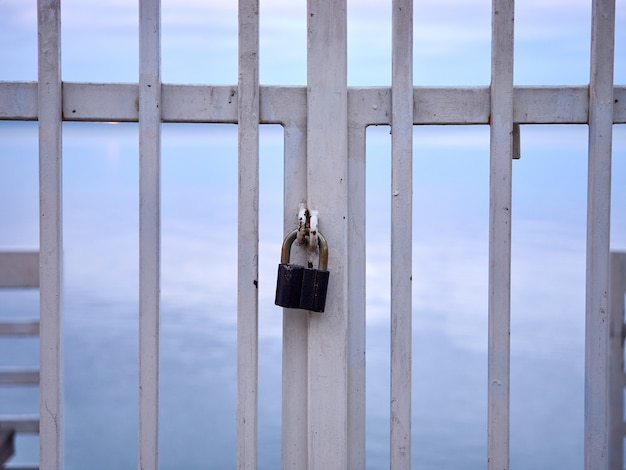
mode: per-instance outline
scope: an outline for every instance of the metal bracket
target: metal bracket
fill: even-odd
[[[521,159],[521,153],[520,130],[520,123],[513,123],[512,144],[512,159]]]
[[[306,207],[305,203],[300,203],[299,206],[298,218],[297,241],[298,245],[303,245],[305,242],[305,238],[307,234],[308,220],[308,211]]]
[[[309,238],[309,248],[317,250],[318,244],[318,238],[317,234],[318,232],[318,210],[311,210],[310,213],[308,234]]]
[[[301,245],[307,244],[307,263],[309,268],[313,267],[313,263],[318,254],[318,216],[319,212],[316,210],[311,210],[307,209],[305,203],[300,203],[298,214],[297,243]]]

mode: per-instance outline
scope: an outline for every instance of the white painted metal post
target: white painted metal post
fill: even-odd
[[[510,385],[510,301],[511,279],[511,227],[513,132],[513,68],[514,0],[492,0],[492,51],[491,96],[490,163],[489,277],[488,308],[489,339],[488,378],[488,469],[501,470],[509,468],[509,446],[510,414],[509,407]]]
[[[308,346],[307,336],[308,328],[308,315],[303,311],[291,309],[284,309],[283,320],[282,420],[282,468],[296,470],[306,469],[308,457],[307,430],[307,392],[308,382],[307,378]],[[306,201],[307,176],[306,165],[306,119],[292,119],[284,125],[284,216],[283,225],[285,234],[294,229],[296,220],[296,209],[300,203]],[[292,115],[299,115],[292,110]]]
[[[394,0],[392,10],[392,114],[391,118],[392,148],[391,240],[391,413],[390,452],[392,469],[411,469],[411,391],[412,335],[412,166],[413,94],[413,82],[412,78],[413,10],[412,0]]]
[[[308,43],[307,77],[308,81],[307,110],[307,169],[308,177],[307,192],[308,208],[320,211],[320,230],[328,241],[330,278],[325,313],[309,313],[309,373],[308,394],[309,470],[350,469],[348,454],[348,353],[351,347],[348,329],[348,318],[351,308],[348,289],[348,271],[346,265],[348,234],[347,105],[347,20],[345,0],[309,0],[307,5]]]
[[[613,118],[613,89],[615,0],[594,0],[592,6],[591,68],[589,91],[589,151],[588,174],[587,239],[586,320],[585,331],[585,470],[608,470],[608,427],[608,399],[608,303],[611,175],[612,132]]]
[[[624,319],[626,284],[626,252],[612,252],[610,256],[609,316],[610,327],[608,351],[609,371],[608,412],[608,457],[609,463],[608,468],[612,470],[622,470],[624,459],[624,438],[626,431],[624,416],[624,389],[626,385],[626,377],[624,367],[624,338],[625,326]]]
[[[140,470],[154,470],[158,468],[159,365],[160,285],[160,164],[161,142],[161,87],[160,64],[160,0],[139,0],[139,138],[140,192],[139,225],[139,412],[139,434],[138,465]]]
[[[62,269],[63,249],[62,226],[62,95],[60,36],[60,0],[38,0],[38,69],[39,169],[40,207],[40,406],[40,466],[42,470],[63,468],[63,410],[62,403],[63,381],[62,346]]]
[[[238,166],[239,176],[238,199],[239,214],[238,221],[238,279],[237,368],[237,469],[256,469],[257,465],[258,337],[258,237],[259,139],[259,13],[258,0],[239,0],[239,70],[238,93]]]
[[[348,190],[350,196],[348,200],[349,221],[348,230],[348,257],[347,262],[350,305],[348,320],[348,343],[350,347],[348,353],[348,449],[349,469],[365,469],[366,395],[365,385],[366,381],[366,273],[366,125],[358,117],[350,113],[348,128]]]

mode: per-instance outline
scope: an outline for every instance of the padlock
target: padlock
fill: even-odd
[[[299,308],[306,310],[318,312],[324,312],[329,278],[329,271],[327,270],[328,258],[328,248],[326,240],[319,231],[317,232],[319,251],[318,269],[308,268],[303,269],[301,286],[300,303]]]
[[[282,246],[281,261],[278,268],[277,285],[276,289],[275,304],[285,308],[300,308],[300,301],[304,268],[303,266],[289,264],[290,258],[291,247],[297,236],[298,231],[294,230],[293,232],[289,233],[285,239]]]

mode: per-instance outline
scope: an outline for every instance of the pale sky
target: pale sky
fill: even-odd
[[[415,1],[414,16],[415,85],[485,85],[489,83],[490,38],[490,2],[486,0]],[[515,83],[527,85],[586,84],[589,72],[590,2],[585,0],[517,1],[516,10],[516,46]],[[183,0],[162,0],[162,66],[164,82],[236,84],[237,17],[236,2]],[[138,7],[135,2],[117,0],[108,2],[65,0],[62,5],[62,35],[63,78],[69,81],[136,81],[138,37],[137,30]],[[306,80],[306,2],[273,0],[260,3],[261,39],[261,83],[266,84],[304,84]],[[388,85],[390,81],[390,6],[383,0],[349,0],[348,5],[349,31],[349,85]],[[1,80],[32,80],[36,78],[36,0],[0,0],[0,39],[11,46],[0,51]],[[626,67],[623,59],[626,40],[626,6],[617,1],[616,83],[626,83]]]

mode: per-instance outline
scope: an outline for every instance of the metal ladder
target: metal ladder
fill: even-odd
[[[0,256],[0,288],[18,289],[39,287],[39,253],[35,251],[1,251]],[[21,433],[39,433],[39,417],[28,415],[0,415],[0,469],[17,469],[24,470],[39,469],[38,465],[5,465],[15,454],[15,435]],[[40,381],[39,368],[30,368],[0,367],[0,386],[38,386]],[[0,336],[25,337],[39,336],[39,320],[27,320],[21,319],[0,320]]]

